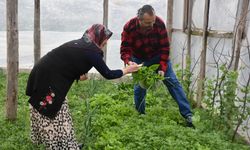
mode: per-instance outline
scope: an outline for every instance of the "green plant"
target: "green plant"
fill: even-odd
[[[146,66],[142,66],[137,72],[133,73],[132,74],[134,83],[137,84],[138,84],[143,88],[147,89],[151,87],[157,82],[164,79],[165,78],[158,74],[156,72],[157,68],[158,70],[159,64],[155,64],[148,67]]]
[[[182,85],[184,90],[186,94],[188,99],[192,101],[191,102],[195,103],[193,99],[194,95],[194,91],[192,86],[191,88],[192,82],[196,82],[192,79],[193,77],[193,68],[191,71],[189,67],[188,67],[184,69],[178,64],[176,64],[175,67],[176,71],[176,75]],[[190,66],[191,64],[190,58],[188,61],[187,59],[187,66]]]
[[[113,149],[117,150],[152,150],[156,149],[173,150],[223,150],[249,150],[249,146],[237,139],[233,144],[231,138],[221,130],[210,127],[213,118],[209,118],[208,112],[201,109],[194,109],[194,116],[193,120],[197,128],[196,130],[184,127],[185,122],[178,111],[178,107],[169,94],[167,94],[164,86],[160,86],[154,90],[149,90],[147,97],[147,115],[138,115],[133,106],[133,95],[132,84],[127,82],[119,83],[101,80],[87,81],[75,83],[68,94],[69,105],[74,125],[77,141],[85,145],[84,150],[97,150],[104,149],[109,150]],[[0,98],[0,134],[0,150],[44,150],[44,145],[33,145],[29,136],[30,132],[29,109],[28,98],[25,94],[25,87],[27,82],[28,74],[19,74],[18,113],[18,119],[14,122],[4,120],[4,106],[6,86],[5,87],[6,75],[0,76],[0,94],[2,98]],[[245,100],[249,100],[249,87],[246,86],[242,92],[248,94],[244,96]],[[95,87],[95,91],[89,92],[88,88]],[[85,102],[86,98],[90,101]]]
[[[234,141],[238,128],[242,123],[244,119],[245,121],[250,114],[246,104],[250,101],[248,97],[249,92],[248,83],[245,87],[241,87],[241,86],[237,84],[238,72],[227,69],[225,65],[221,65],[218,70],[218,75],[216,78],[210,79],[206,81],[205,97],[204,101],[206,104],[206,109],[209,115],[208,116],[212,123],[211,126],[212,129],[219,130],[223,131],[227,135],[232,137],[232,141]],[[243,97],[238,93],[244,94]]]
[[[84,148],[90,147],[88,146],[91,144],[92,138],[92,119],[96,112],[98,108],[98,106],[96,106],[92,111],[91,108],[90,103],[88,99],[85,100],[85,105],[86,109],[84,120],[84,135],[83,139],[84,143]]]

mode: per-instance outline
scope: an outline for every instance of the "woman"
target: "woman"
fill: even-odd
[[[99,24],[95,24],[86,31],[81,39],[70,41],[54,49],[39,60],[32,70],[29,77],[26,90],[26,95],[30,96],[29,102],[30,104],[31,126],[31,138],[34,143],[39,144],[44,143],[47,149],[55,150],[58,149],[79,149],[79,147],[74,136],[74,132],[72,124],[72,119],[69,113],[67,102],[65,98],[74,80],[85,80],[88,78],[84,75],[94,66],[98,72],[107,79],[112,79],[119,78],[128,73],[137,71],[139,67],[137,64],[131,65],[121,70],[111,70],[108,68],[103,60],[103,53],[102,49],[105,45],[112,34],[111,30],[106,29],[105,26]]]

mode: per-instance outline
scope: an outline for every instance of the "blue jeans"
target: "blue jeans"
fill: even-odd
[[[163,80],[164,85],[168,88],[169,92],[173,98],[177,103],[179,107],[180,114],[185,118],[189,117],[187,116],[192,116],[190,105],[187,99],[183,89],[176,76],[172,68],[172,65],[170,59],[167,63],[168,67],[166,72],[165,73],[165,80]],[[134,99],[136,110],[141,114],[145,114],[145,99],[147,90],[143,88],[138,85],[135,85],[134,88]],[[149,60],[144,61],[144,60],[136,58],[137,57],[132,57],[132,61],[137,63],[138,64],[144,63],[142,64],[145,66],[149,66],[153,64],[159,64],[160,58],[160,56],[155,56],[155,57]]]

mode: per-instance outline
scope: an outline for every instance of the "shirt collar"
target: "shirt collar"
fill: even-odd
[[[140,29],[140,25],[139,20],[136,16],[136,31],[138,31],[139,33]]]

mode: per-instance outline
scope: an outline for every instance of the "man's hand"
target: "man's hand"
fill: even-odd
[[[159,69],[158,74],[163,77],[164,77],[165,73],[164,71],[160,70]]]
[[[87,74],[84,74],[80,76],[79,80],[83,81],[88,79],[88,78]]]

